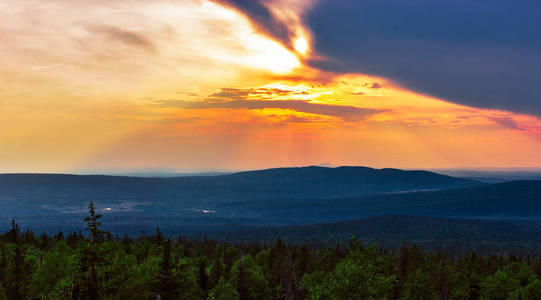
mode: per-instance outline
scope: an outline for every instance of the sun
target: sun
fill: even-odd
[[[296,39],[294,43],[294,48],[298,53],[302,55],[306,54],[306,53],[308,49],[308,42],[305,37],[300,37]]]

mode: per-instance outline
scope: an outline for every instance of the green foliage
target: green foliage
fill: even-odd
[[[537,300],[541,299],[541,280],[537,279],[532,280],[525,288],[520,291],[519,292],[517,296],[516,292],[513,296],[513,298],[518,299],[533,300]]]
[[[438,299],[437,295],[430,285],[430,281],[426,273],[418,269],[408,275],[406,281],[404,285],[404,293],[401,299],[408,300],[429,300]]]
[[[232,276],[231,280],[234,284],[239,294],[240,299],[272,299],[273,292],[271,287],[265,278],[262,267],[256,264],[251,255],[245,255],[236,262],[232,267],[231,272]]]
[[[225,274],[225,268],[221,259],[217,258],[213,263],[210,269],[210,272],[208,280],[208,285],[211,289],[216,286],[219,282],[219,281]]]
[[[36,271],[32,276],[32,290],[40,299],[55,299],[67,297],[70,293],[71,287],[76,277],[79,258],[77,253],[67,245],[65,241],[56,242],[53,247],[40,258],[40,263]]]
[[[4,290],[2,285],[0,283],[0,300],[7,300],[7,298]]]
[[[233,285],[228,282],[227,282],[222,278],[220,278],[218,282],[214,288],[209,292],[209,295],[208,300],[236,300],[240,299],[239,291],[238,293],[236,289],[235,289]]]
[[[3,264],[2,285],[4,287],[5,293],[8,299],[13,299],[18,300],[28,298],[30,293],[30,279],[32,274],[35,270],[34,257],[31,256],[32,253],[30,245],[25,245],[17,225],[13,219],[12,222],[12,229],[7,233],[8,241],[12,241],[6,247],[2,246],[2,255],[5,255]],[[29,255],[27,253],[26,253],[28,249]]]
[[[494,300],[503,299],[514,298],[521,299],[520,295],[524,292],[522,290],[528,286],[535,278],[532,269],[528,266],[522,263],[517,262],[513,262],[485,279],[482,284],[483,289],[481,295],[483,299],[496,299]],[[529,287],[531,293],[535,293],[535,284]]]
[[[324,275],[320,272],[306,277],[303,286],[307,288],[310,299],[384,299],[388,297],[391,291],[392,285],[395,279],[394,275],[386,276],[382,271],[383,262],[380,257],[372,258],[367,253],[357,250],[351,252],[348,256],[339,263],[333,271]]]

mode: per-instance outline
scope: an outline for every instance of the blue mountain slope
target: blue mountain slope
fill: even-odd
[[[45,174],[0,174],[0,218],[4,218],[6,226],[13,216],[23,225],[31,225],[36,232],[46,228],[80,229],[82,216],[86,213],[86,206],[89,201],[95,201],[100,212],[106,215],[106,224],[120,232],[128,230],[138,232],[143,228],[168,227],[191,231],[212,230],[218,228],[233,228],[242,227],[253,228],[294,224],[314,223],[324,220],[339,220],[351,218],[351,213],[358,214],[358,210],[348,210],[352,198],[384,193],[400,193],[424,190],[433,190],[479,186],[479,182],[422,171],[406,171],[395,169],[374,169],[362,167],[341,167],[337,168],[306,167],[302,168],[286,168],[244,172],[229,175],[166,178],[151,178],[116,176]]]
[[[112,176],[45,174],[0,174],[0,198],[8,198],[23,202],[27,201],[53,203],[83,203],[93,200],[111,201],[116,200],[169,202],[173,200],[176,204],[199,203],[221,203],[233,201],[251,201],[289,197],[298,198],[314,198],[347,197],[385,192],[391,192],[447,188],[477,185],[475,181],[451,177],[423,171],[405,171],[393,169],[375,169],[360,167],[325,168],[321,167],[306,167],[302,168],[289,168],[244,172],[229,175],[167,178],[151,178]]]
[[[378,194],[347,198],[323,199],[294,199],[252,202],[241,202],[229,204],[225,204],[223,208],[228,208],[234,211],[242,211],[246,214],[258,212],[260,217],[299,218],[307,220],[332,221],[388,214],[403,214],[410,215],[473,218],[541,219],[541,181],[518,181],[505,183],[429,191]]]

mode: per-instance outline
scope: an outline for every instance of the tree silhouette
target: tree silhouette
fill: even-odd
[[[180,285],[178,276],[174,273],[172,260],[171,259],[171,240],[167,239],[163,245],[163,251],[162,260],[160,264],[160,269],[156,277],[153,287],[154,291],[156,292],[160,299],[168,300],[178,298],[179,291]]]
[[[103,217],[101,214],[97,214],[95,210],[95,206],[93,201],[91,201],[88,206],[89,210],[89,215],[84,220],[87,224],[85,229],[89,232],[89,237],[90,243],[92,248],[95,248],[99,243],[103,242],[104,238],[105,231],[102,231],[100,228],[102,225],[99,220]]]
[[[239,294],[239,299],[242,300],[247,300],[251,299],[250,290],[251,283],[249,271],[246,268],[244,261],[241,259],[239,263],[238,269],[237,280],[236,279],[237,290]]]
[[[13,257],[11,259],[11,263],[7,271],[4,279],[6,291],[6,295],[8,299],[12,299],[19,300],[26,299],[27,287],[30,275],[32,272],[31,266],[25,261],[25,248],[23,242],[21,241],[19,228],[15,221],[12,218],[11,229],[9,233],[9,238],[10,242],[15,244],[14,253]]]
[[[202,291],[206,294],[208,290],[208,285],[209,277],[206,272],[206,266],[204,261],[201,257],[199,260],[198,269],[198,282],[200,287]]]
[[[98,247],[104,240],[104,234],[107,233],[99,228],[103,225],[99,220],[103,216],[96,213],[94,202],[92,201],[88,204],[89,214],[84,220],[87,224],[85,229],[89,232],[89,247],[83,252],[82,263],[83,267],[82,270],[86,273],[84,277],[85,282],[84,286],[87,298],[91,300],[99,299],[99,290],[100,286],[99,284],[98,269],[102,261],[98,252]]]

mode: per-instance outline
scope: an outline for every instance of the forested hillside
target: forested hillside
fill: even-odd
[[[484,256],[474,253],[458,256],[427,251],[404,241],[400,248],[393,250],[363,244],[352,238],[347,246],[314,248],[306,244],[290,245],[277,238],[272,244],[251,243],[235,245],[208,239],[193,241],[177,237],[166,237],[158,229],[153,235],[143,235],[134,239],[126,237],[119,239],[102,230],[101,224],[108,221],[95,212],[93,204],[89,204],[89,215],[85,218],[86,228],[85,232],[35,236],[30,230],[22,232],[13,220],[10,231],[0,236],[0,299],[157,299],[206,299],[539,299],[541,295],[541,258],[528,255]]]
[[[481,254],[541,254],[541,220],[512,220],[448,218],[396,215],[386,215],[369,217],[352,221],[291,226],[250,230],[218,231],[205,233],[206,237],[221,241],[225,241],[237,244],[243,244],[256,242],[271,244],[276,238],[280,237],[286,242],[299,245],[305,244],[321,247],[331,247],[337,244],[344,246],[350,242],[352,236],[366,244],[374,243],[388,249],[396,249],[400,247],[404,239],[416,244],[426,250],[440,252],[453,255],[463,255],[472,251]],[[201,234],[194,233],[188,236],[196,239],[201,239]]]
[[[482,185],[467,187],[424,191],[393,193],[382,193],[355,197],[318,199],[313,198],[303,199],[296,199],[292,198],[264,201],[252,201],[224,204],[220,208],[244,213],[246,215],[256,215],[263,218],[268,217],[287,219],[295,218],[330,222],[357,219],[362,217],[395,214],[408,215],[471,218],[514,219],[541,219],[541,181],[516,181],[503,183]]]

